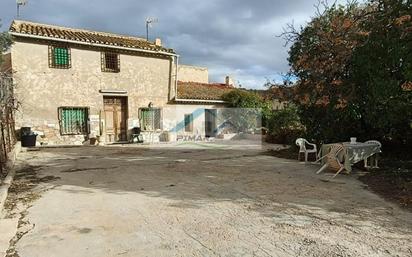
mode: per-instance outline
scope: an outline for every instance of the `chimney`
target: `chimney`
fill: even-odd
[[[156,46],[160,46],[161,48],[162,44],[161,39],[160,38],[156,38],[155,40],[155,44]]]
[[[226,76],[225,78],[225,82],[226,86],[230,86],[233,87],[234,85],[233,79],[229,76]]]

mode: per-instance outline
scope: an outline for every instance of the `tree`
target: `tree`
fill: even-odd
[[[411,138],[412,102],[412,94],[403,90],[402,85],[412,82],[412,1],[388,0],[372,0],[369,4],[369,8],[374,10],[371,16],[362,22],[362,28],[368,32],[367,41],[354,50],[352,61],[352,71],[350,80],[357,85],[356,90],[357,94],[354,101],[359,109],[360,121],[365,132],[383,137],[388,140],[404,141]]]
[[[324,11],[319,8],[315,17],[304,27],[297,29],[291,26],[284,34],[286,41],[292,43],[289,53],[289,61],[292,74],[298,78],[295,102],[298,106],[302,121],[311,137],[324,141],[347,140],[351,135],[366,139],[374,137],[378,139],[403,139],[410,137],[411,105],[411,95],[402,90],[402,85],[411,81],[412,62],[411,57],[411,1],[391,0],[371,0],[362,6],[354,2],[350,3],[345,6],[320,4]]]
[[[270,113],[270,104],[262,99],[263,98],[256,93],[240,89],[235,89],[223,95],[222,99],[228,103],[228,107],[232,108],[223,110],[223,115],[226,120],[231,123],[234,128],[239,132],[247,132],[251,130],[255,129],[265,124]]]
[[[0,65],[2,62],[2,56],[4,52],[8,50],[12,43],[11,37],[10,37],[9,33],[5,31],[6,32],[0,32]],[[0,23],[0,27],[1,29],[1,25]]]
[[[304,134],[305,129],[300,121],[300,117],[297,109],[295,105],[290,105],[280,110],[274,110],[267,123],[267,127],[269,131],[269,135],[271,136],[270,140],[275,143],[287,144],[294,145],[295,140],[300,137]]]

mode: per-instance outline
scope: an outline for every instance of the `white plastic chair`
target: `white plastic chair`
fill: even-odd
[[[296,145],[299,146],[299,151],[298,160],[300,160],[300,154],[303,153],[305,154],[305,162],[309,161],[308,160],[308,155],[311,153],[315,153],[315,156],[317,156],[317,148],[316,144],[309,143],[306,139],[302,138],[298,138],[295,142]],[[312,149],[308,149],[307,150],[306,145],[311,146]]]
[[[338,157],[339,153],[344,149],[342,145],[340,144],[333,144],[330,149],[329,153],[319,159],[319,161],[325,158],[327,158],[326,163],[318,170],[316,174],[318,174],[327,169],[331,169],[337,171],[333,178],[335,178],[340,172],[344,170],[344,166],[340,161]]]
[[[364,167],[366,168],[370,167],[368,165],[368,159],[371,159],[371,164],[372,168],[378,168],[378,159],[377,154],[374,155],[364,160]],[[370,140],[365,142],[367,144],[373,144],[378,145],[381,149],[382,145],[379,141],[375,140]]]

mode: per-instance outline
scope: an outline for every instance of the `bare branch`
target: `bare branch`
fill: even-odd
[[[290,44],[294,42],[298,39],[300,34],[300,30],[295,27],[294,23],[293,19],[292,22],[286,24],[286,27],[283,27],[282,30],[283,32],[279,35],[276,36],[284,39],[285,41],[284,47],[285,45],[285,47]]]

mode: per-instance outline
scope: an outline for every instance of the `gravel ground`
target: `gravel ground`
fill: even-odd
[[[353,177],[341,175],[331,182],[327,182],[330,174],[314,175],[318,167],[262,154],[265,150],[242,147],[220,147],[174,148],[161,147],[155,148],[112,147],[50,148],[22,153],[19,158],[19,164],[22,169],[18,172],[7,203],[8,217],[20,217],[19,231],[12,241],[7,256],[34,257],[58,256],[62,257],[89,256],[276,256],[412,256],[412,214],[397,207],[365,189],[363,184]]]

